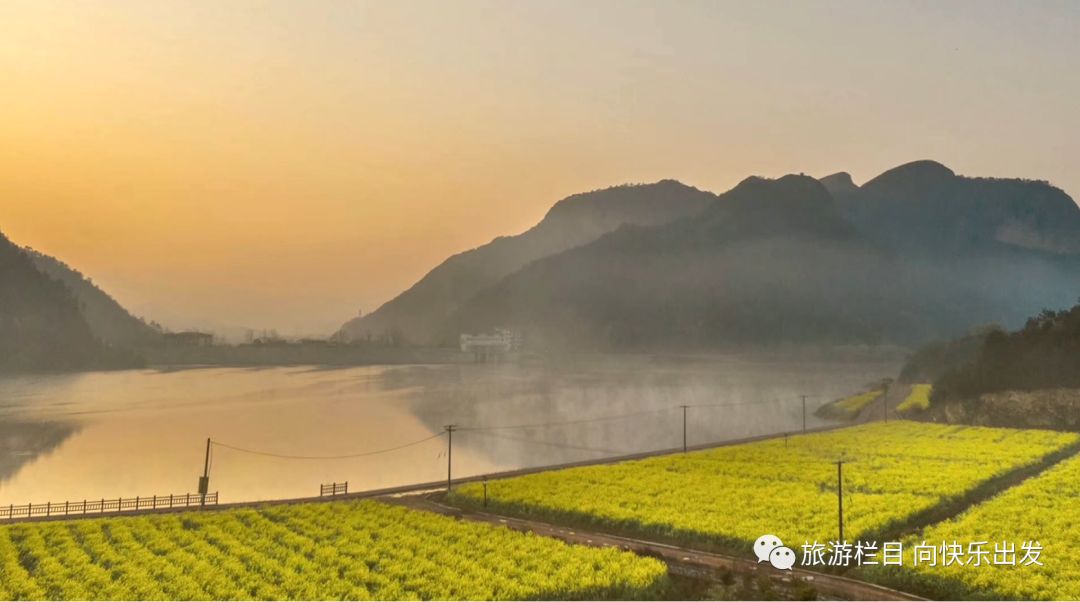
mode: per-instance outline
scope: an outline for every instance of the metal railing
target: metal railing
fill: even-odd
[[[320,485],[320,497],[348,494],[348,480],[343,483],[333,483]]]
[[[195,507],[205,505],[216,505],[218,501],[218,492],[211,492],[204,496],[197,494],[188,494],[126,498],[90,500],[73,502],[33,504],[0,506],[0,520],[8,520],[22,518],[80,515],[172,508]]]

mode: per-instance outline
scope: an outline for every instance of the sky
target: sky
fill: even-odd
[[[749,175],[852,173],[857,183],[909,160],[935,158],[961,174],[1046,179],[1080,199],[1080,3],[1064,1],[839,2],[437,1],[426,2],[108,1],[0,0],[0,231],[16,242],[53,255],[82,271],[137,314],[175,328],[273,328],[291,334],[327,334],[361,310],[367,313],[406,288],[447,256],[529,228],[561,197],[611,185],[671,178],[720,193]]]

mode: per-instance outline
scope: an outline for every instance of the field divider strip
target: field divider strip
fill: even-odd
[[[466,520],[503,526],[513,530],[554,538],[572,544],[600,547],[614,547],[643,556],[656,558],[666,563],[672,573],[682,576],[710,581],[718,581],[718,574],[724,570],[768,577],[772,580],[787,583],[797,581],[814,588],[820,593],[845,599],[892,600],[926,600],[912,594],[842,576],[799,569],[783,571],[739,557],[687,548],[672,544],[598,532],[513,517],[461,509],[437,501],[430,495],[419,494],[408,496],[388,497],[380,501]]]
[[[955,517],[975,506],[984,502],[1020,484],[1029,479],[1040,475],[1063,461],[1080,453],[1080,441],[1047,454],[1037,461],[1014,469],[1003,474],[984,481],[968,492],[955,498],[945,500],[904,520],[902,524],[867,533],[863,538],[869,541],[898,541],[909,535],[913,535],[929,526]]]

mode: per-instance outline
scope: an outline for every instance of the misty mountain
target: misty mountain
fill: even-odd
[[[55,280],[62,282],[74,296],[83,316],[95,337],[109,345],[117,347],[140,347],[152,343],[159,337],[159,333],[140,319],[133,316],[115,300],[86,277],[60,260],[30,249],[25,250],[38,270]]]
[[[438,341],[438,333],[449,316],[463,303],[480,291],[535,260],[587,243],[625,224],[648,225],[661,224],[700,212],[715,199],[715,195],[667,179],[653,184],[620,186],[571,196],[558,202],[537,225],[520,235],[497,238],[484,246],[452,256],[435,268],[409,289],[370,314],[348,321],[335,336],[348,340],[391,333],[411,344],[430,344]]]
[[[410,290],[369,318],[367,324],[424,334],[423,341],[451,345],[459,334],[508,327],[524,331],[531,344],[596,348],[707,347],[749,343],[894,343],[914,345],[962,334],[974,326],[994,323],[1013,328],[1044,307],[1067,307],[1080,293],[1080,208],[1061,190],[1041,181],[964,177],[933,161],[920,161],[893,168],[859,187],[845,171],[817,180],[800,175],[773,180],[750,178],[719,197],[669,181],[642,187],[621,187],[569,198],[555,207],[541,224],[521,236],[503,239],[448,260]],[[632,220],[624,214],[602,220],[583,218],[598,213],[601,201],[636,194]],[[661,215],[644,211],[674,204],[649,202],[659,187],[690,200]]]
[[[1023,250],[1061,256],[1080,254],[1080,209],[1066,193],[1046,182],[1032,180],[965,177],[934,161],[917,161],[891,169],[858,187],[843,173],[821,179],[838,201],[846,217],[867,234],[906,252],[933,256],[948,253],[956,255],[996,252],[1006,249]]]
[[[864,234],[893,250],[905,263],[909,286],[924,293],[926,303],[940,313],[952,313],[968,327],[992,321],[1011,327],[1022,325],[1027,317],[1046,307],[1069,307],[1080,292],[1080,209],[1067,194],[1043,181],[965,177],[934,161],[918,161],[894,168],[858,187],[843,173],[821,179],[833,194],[844,216]]]
[[[448,342],[458,332],[477,332],[501,325],[525,331],[531,344],[542,346],[583,346],[593,348],[620,348],[682,346],[714,347],[730,344],[765,344],[787,342],[839,343],[921,338],[939,326],[919,315],[919,308],[906,294],[898,294],[894,276],[902,269],[888,249],[863,235],[842,216],[832,196],[820,182],[807,176],[786,176],[776,180],[749,178],[718,198],[700,214],[656,226],[625,226],[591,243],[533,263],[476,295],[453,315],[443,332]]]
[[[49,277],[37,269],[29,255],[0,234],[0,371],[35,370],[61,370],[110,366],[125,361],[123,355],[106,348],[94,335],[79,309],[79,304],[65,284]]]

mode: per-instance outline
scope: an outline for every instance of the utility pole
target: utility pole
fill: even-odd
[[[884,394],[883,395],[884,423],[888,423],[888,397],[889,387],[892,382],[892,378],[885,378],[882,382]]]
[[[204,462],[204,472],[199,481],[200,507],[205,506],[205,502],[208,491],[208,483],[209,477],[208,473],[209,467],[209,462],[211,446],[211,438],[207,437],[206,444]]]
[[[841,459],[836,462],[838,470],[838,487],[837,491],[838,497],[839,538],[839,542],[844,543],[843,508],[843,491],[842,466],[845,462]]]
[[[681,405],[683,418],[683,452],[686,453],[687,451],[687,413],[688,405]]]
[[[802,430],[805,435],[806,431],[806,402],[807,396],[805,395],[801,395],[802,405]]]
[[[457,425],[449,424],[444,427],[448,435],[447,464],[447,492],[449,493],[451,489],[452,469],[452,434],[457,429]]]

